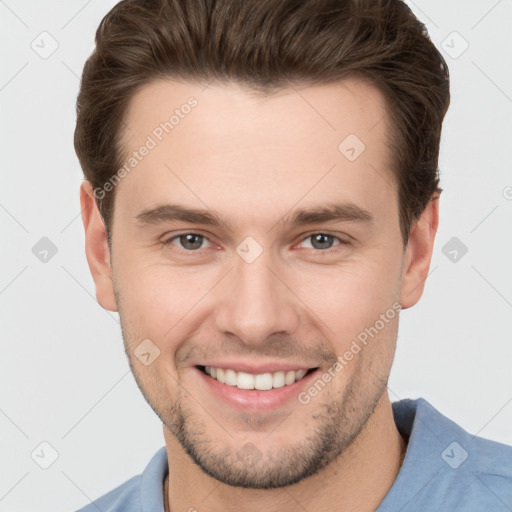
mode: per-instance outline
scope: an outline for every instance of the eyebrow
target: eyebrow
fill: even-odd
[[[335,221],[372,223],[374,219],[373,213],[351,202],[343,203],[333,203],[320,207],[307,208],[299,209],[282,217],[276,224],[284,225],[299,226],[315,223],[322,223]],[[223,221],[219,214],[212,210],[207,210],[190,208],[177,204],[165,204],[143,210],[134,217],[138,225],[157,224],[166,222],[177,221],[213,226],[226,226],[232,231],[232,227],[229,222]]]

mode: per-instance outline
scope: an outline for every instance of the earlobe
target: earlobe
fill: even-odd
[[[435,237],[439,221],[439,194],[436,194],[431,200],[418,219],[412,225],[408,244],[405,253],[404,258],[401,291],[401,301],[402,309],[406,309],[416,304],[422,296],[429,270],[433,249]]]
[[[81,214],[85,232],[85,245],[86,255],[89,266],[96,288],[96,297],[101,306],[105,309],[112,311],[117,311],[117,307],[115,299],[110,261],[110,253],[108,245],[105,226],[97,205],[91,183],[85,180],[81,185],[80,192]]]

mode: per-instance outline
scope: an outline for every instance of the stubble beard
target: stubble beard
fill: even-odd
[[[140,390],[148,403],[167,429],[171,432],[195,464],[207,475],[229,486],[251,489],[274,489],[295,484],[319,472],[340,456],[349,448],[366,426],[385,390],[387,383],[384,379],[373,381],[373,388],[362,391],[362,382],[355,378],[350,382],[342,397],[331,397],[328,402],[321,405],[320,413],[310,420],[316,424],[311,433],[301,442],[272,451],[256,443],[247,442],[239,449],[234,447],[235,441],[226,433],[224,447],[218,438],[213,438],[208,423],[216,421],[193,400],[188,402],[198,405],[195,410],[185,410],[181,393],[166,407],[161,404],[169,403],[169,395],[164,390],[149,394],[143,381],[135,370],[134,375]],[[276,430],[293,421],[293,411]],[[255,431],[262,423],[255,419]],[[231,426],[225,430],[236,436]],[[243,432],[246,438],[247,427],[245,423]],[[295,407],[304,407],[298,403]]]

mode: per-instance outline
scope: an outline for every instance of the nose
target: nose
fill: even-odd
[[[221,295],[217,297],[216,314],[216,327],[225,335],[235,336],[245,345],[254,347],[264,345],[268,337],[277,333],[291,335],[297,330],[299,323],[299,305],[300,301],[293,292],[293,285],[287,283],[284,274],[278,270],[283,268],[272,262],[272,255],[265,251],[254,262],[248,263],[238,255],[234,256],[234,267],[227,277],[230,281],[221,288]]]

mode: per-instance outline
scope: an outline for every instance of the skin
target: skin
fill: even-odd
[[[124,140],[126,155],[140,147],[157,125],[194,95],[199,104],[117,185],[110,252],[103,223],[88,181],[81,186],[82,215],[86,236],[86,252],[101,307],[119,312],[126,350],[134,376],[147,401],[162,420],[170,471],[166,493],[172,510],[243,511],[272,510],[334,510],[375,511],[395,480],[407,445],[396,428],[386,387],[395,351],[399,314],[387,323],[322,390],[305,405],[294,398],[271,410],[237,408],[213,394],[195,365],[206,361],[291,362],[327,371],[365,328],[369,328],[396,302],[406,309],[417,303],[422,294],[431,259],[438,218],[438,197],[434,197],[413,227],[405,249],[400,235],[397,194],[387,137],[389,129],[383,97],[374,86],[352,79],[337,83],[285,89],[273,95],[255,95],[234,84],[214,83],[207,88],[198,84],[154,81],[135,95],[126,114]],[[372,213],[373,222],[338,220],[295,227],[280,221],[298,209],[347,200]],[[211,226],[175,220],[141,225],[135,217],[142,211],[168,202],[217,212],[226,224]],[[353,163],[337,149],[341,141],[353,132],[367,147]],[[150,339],[161,353],[149,366],[140,363],[133,352],[144,339]],[[249,264],[235,250],[247,236],[254,237],[264,252]],[[205,235],[197,250],[178,237],[166,244],[162,243],[185,232]],[[333,236],[320,247],[311,236],[320,233]],[[253,457],[244,458],[249,446]]]

